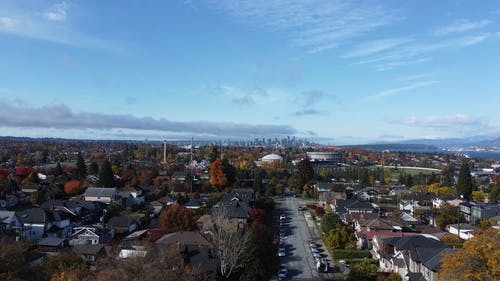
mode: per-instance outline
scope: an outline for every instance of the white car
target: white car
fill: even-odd
[[[315,259],[321,259],[322,258],[321,254],[317,253],[315,253],[313,252],[312,254]]]
[[[281,221],[286,219],[286,216],[283,214],[281,214],[279,218],[280,220]]]
[[[278,254],[279,257],[285,257],[286,255],[285,249],[281,248],[280,247]]]
[[[320,254],[319,250],[316,248],[311,248],[311,252],[314,254],[315,253]]]

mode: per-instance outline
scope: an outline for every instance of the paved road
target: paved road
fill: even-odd
[[[298,210],[299,204],[296,198],[290,197],[286,197],[278,201],[278,209],[281,213],[286,215],[287,219],[284,227],[287,235],[286,240],[287,248],[287,256],[281,258],[281,262],[287,266],[288,270],[288,279],[293,280],[318,280],[318,273],[316,269],[308,243],[311,238],[303,213]]]

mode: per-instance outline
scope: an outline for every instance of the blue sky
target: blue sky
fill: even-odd
[[[241,138],[295,136],[329,144],[351,144],[424,138],[466,137],[479,135],[500,136],[500,26],[500,3],[496,1],[382,1],[313,0],[309,1],[275,0],[235,1],[214,0],[184,1],[137,0],[82,1],[2,0],[0,6],[0,135],[105,139],[136,139]]]

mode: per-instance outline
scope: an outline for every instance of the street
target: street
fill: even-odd
[[[288,271],[287,280],[317,280],[319,276],[315,264],[310,248],[308,243],[311,239],[310,231],[306,223],[304,216],[303,211],[298,211],[299,203],[297,199],[288,195],[287,197],[277,200],[277,213],[286,215],[286,219],[282,228],[285,229],[286,237],[286,256],[281,258],[281,264],[287,265]]]

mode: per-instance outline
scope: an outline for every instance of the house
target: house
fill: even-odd
[[[101,229],[97,229],[96,227],[86,226],[82,226],[80,227],[75,227],[73,228],[73,232],[69,241],[70,246],[71,245],[79,245],[94,244],[98,244],[101,242],[102,238],[102,233]]]
[[[225,217],[229,218],[230,220],[234,220],[240,223],[246,223],[250,212],[255,205],[255,194],[253,189],[238,188],[240,189],[233,189],[231,193],[223,197],[221,201],[213,208],[213,213],[221,213]]]
[[[200,209],[204,207],[205,205],[202,199],[190,199],[184,206],[185,208],[192,209]]]
[[[431,207],[421,205],[419,201],[415,200],[402,200],[399,204],[399,209],[402,211],[407,212],[413,216],[414,216],[417,211],[423,212],[430,211],[431,209]]]
[[[51,237],[41,238],[37,243],[37,247],[40,252],[51,253],[55,252],[59,252],[66,248],[67,246],[67,240],[63,238]]]
[[[139,228],[139,222],[137,218],[130,216],[115,216],[117,217],[112,217],[108,222],[107,224],[109,228],[114,228],[117,235],[118,234],[128,234],[133,232]]]
[[[474,237],[475,232],[475,227],[469,224],[465,223],[460,223],[462,224],[453,224],[449,225],[446,227],[449,233],[459,236],[461,239],[468,240]]]
[[[362,213],[373,213],[380,214],[382,210],[379,206],[373,203],[367,202],[361,202],[357,200],[347,199],[334,199],[330,204],[331,209],[335,212],[345,221],[345,214]]]
[[[0,209],[10,209],[16,206],[20,201],[18,197],[14,194],[7,194],[1,197],[0,198]]]
[[[373,248],[372,252],[379,261],[379,267],[381,271],[388,272],[393,272],[399,274],[404,280],[415,281],[437,281],[438,273],[441,263],[441,258],[452,250],[446,247],[446,245],[433,237],[429,237],[420,235],[411,235],[413,236],[395,237],[375,237],[373,243]]]
[[[121,200],[118,192],[116,188],[104,188],[90,187],[85,191],[84,196],[84,200],[86,201],[101,202],[107,204],[113,203],[120,204],[121,204]]]
[[[92,264],[97,262],[100,259],[107,257],[107,254],[105,248],[103,244],[86,244],[84,245],[76,245],[72,247],[71,246],[71,251],[78,255],[80,255],[84,260],[84,261],[88,262]]]
[[[21,229],[22,228],[22,224],[21,220],[17,216],[16,212],[12,211],[1,211],[0,209],[0,234],[12,233],[13,232]]]
[[[156,215],[160,214],[161,211],[166,208],[170,205],[174,205],[177,204],[177,200],[172,199],[168,196],[165,196],[157,200],[150,202],[149,203],[151,211]]]
[[[178,171],[174,172],[172,176],[172,180],[176,181],[183,182],[185,181],[187,176],[187,172],[181,171]]]
[[[124,187],[119,190],[119,194],[121,198],[122,204],[125,207],[130,207],[134,206],[143,205],[145,202],[145,198],[142,192],[142,189],[134,187],[128,186],[130,187]]]
[[[207,277],[208,280],[216,280],[217,278],[218,270],[220,262],[216,249],[213,244],[204,237],[197,231],[182,231],[164,235],[163,237],[157,240],[152,248],[151,253],[164,249],[164,250],[175,249],[179,251],[184,257],[184,266],[188,265],[196,268]]]
[[[17,214],[23,225],[21,233],[22,239],[30,241],[36,241],[44,237],[58,237],[62,238],[69,237],[71,234],[70,215],[64,212],[58,211],[45,210],[40,208],[31,208],[18,212]]]
[[[455,196],[449,195],[445,196],[443,196],[434,198],[433,201],[433,207],[436,208],[441,208],[442,205],[445,204],[445,203],[455,207],[458,207],[461,203],[465,202],[465,200],[461,198]]]
[[[488,203],[466,202],[459,204],[460,213],[465,217],[466,221],[470,223],[476,223],[484,219],[487,219],[498,216],[500,215],[500,205],[496,204]]]

